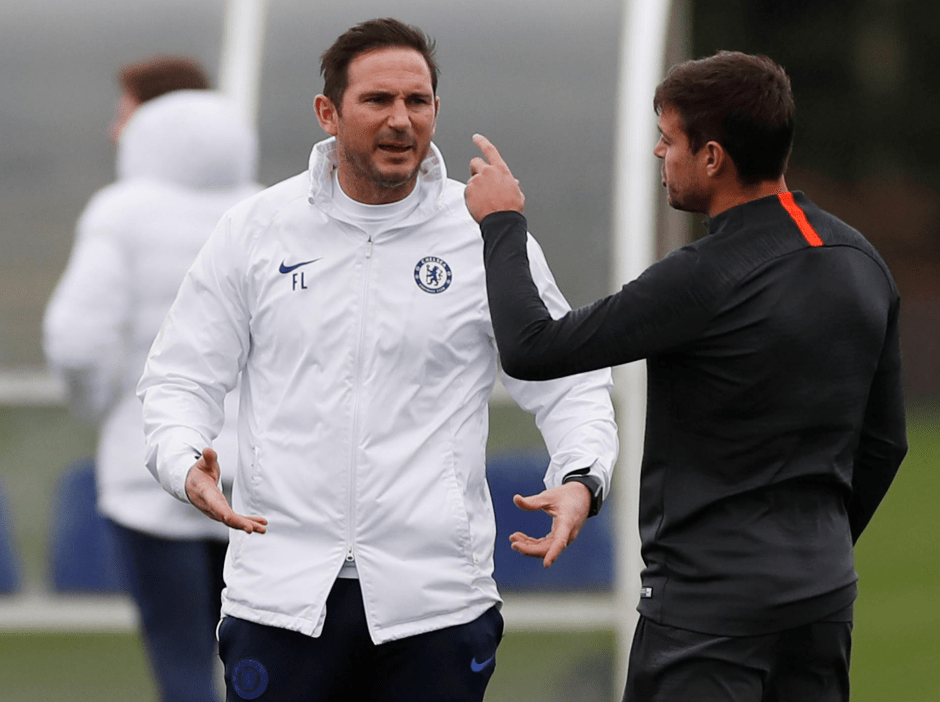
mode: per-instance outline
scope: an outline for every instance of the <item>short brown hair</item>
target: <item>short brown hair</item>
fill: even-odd
[[[735,164],[741,181],[747,184],[779,178],[785,172],[793,141],[795,108],[790,81],[783,68],[766,56],[727,51],[720,51],[711,57],[683,62],[672,67],[655,91],[654,108],[658,114],[667,106],[675,109],[680,117],[692,151],[697,152],[709,141],[716,141],[724,148]]]
[[[167,93],[178,90],[200,90],[209,88],[209,83],[204,70],[198,62],[188,57],[160,55],[156,55],[122,67],[118,74],[118,80],[123,89],[142,103],[146,102]]]
[[[363,53],[382,48],[403,47],[413,49],[423,56],[431,73],[432,90],[436,96],[439,70],[434,57],[435,42],[417,27],[405,24],[393,18],[384,18],[366,21],[348,30],[335,41],[321,56],[321,72],[324,78],[323,94],[340,110],[342,100],[348,85],[348,67],[352,60]]]

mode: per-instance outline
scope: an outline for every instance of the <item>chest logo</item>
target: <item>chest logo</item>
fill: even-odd
[[[308,261],[301,262],[291,265],[286,265],[286,261],[282,261],[279,268],[279,272],[282,274],[286,274],[291,272],[298,268],[320,260],[320,258],[316,258]]]
[[[280,274],[290,274],[292,289],[295,291],[299,289],[306,290],[307,288],[305,280],[305,272],[301,271],[297,272],[296,269],[321,260],[322,256],[308,261],[303,261],[287,265],[286,261],[282,261],[278,270]]]
[[[428,293],[435,294],[443,292],[451,285],[453,274],[447,263],[438,257],[428,256],[419,261],[414,270],[414,279],[419,288]]]

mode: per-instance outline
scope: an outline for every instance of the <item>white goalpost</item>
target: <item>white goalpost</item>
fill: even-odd
[[[241,111],[255,124],[257,123],[263,54],[264,34],[267,0],[227,0],[225,13],[219,71],[219,90],[230,98]]]
[[[657,199],[659,192],[659,168],[652,152],[657,132],[657,120],[652,108],[652,95],[660,80],[667,47],[671,0],[625,0],[621,36],[616,132],[612,256],[613,261],[612,280],[615,287],[634,279],[653,262],[655,256]],[[621,450],[616,476],[614,613],[617,643],[614,682],[614,700],[620,699],[633,632],[638,618],[635,607],[639,596],[639,575],[642,568],[638,527],[639,472],[644,438],[646,406],[646,383],[645,362],[639,361],[613,370]]]

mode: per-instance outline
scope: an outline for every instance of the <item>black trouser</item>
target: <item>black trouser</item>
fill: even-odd
[[[831,702],[848,702],[852,622],[844,621],[822,621],[767,635],[739,637],[716,636],[660,625],[641,616],[636,630],[630,657],[624,702]]]
[[[321,636],[313,637],[285,629],[265,626],[227,616],[219,627],[219,650],[224,663],[228,702],[247,700],[286,702],[418,702],[480,702],[495,667],[495,653],[503,631],[503,619],[495,606],[472,622],[376,645],[372,642],[367,628],[359,580],[338,579],[327,600],[327,614]]]

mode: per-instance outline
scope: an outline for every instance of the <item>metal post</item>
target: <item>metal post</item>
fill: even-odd
[[[659,168],[652,152],[657,136],[657,120],[652,108],[652,96],[661,76],[671,4],[671,0],[625,0],[621,41],[615,161],[614,202],[613,281],[617,287],[635,278],[654,261]],[[616,516],[615,588],[617,641],[613,700],[621,700],[632,636],[638,617],[635,609],[639,594],[639,574],[642,567],[638,528],[639,475],[645,425],[646,391],[645,363],[641,361],[614,368],[614,377],[618,403],[621,450],[615,492]]]
[[[228,0],[226,4],[219,75],[219,87],[250,120],[253,124],[257,124],[266,6],[266,0]]]

